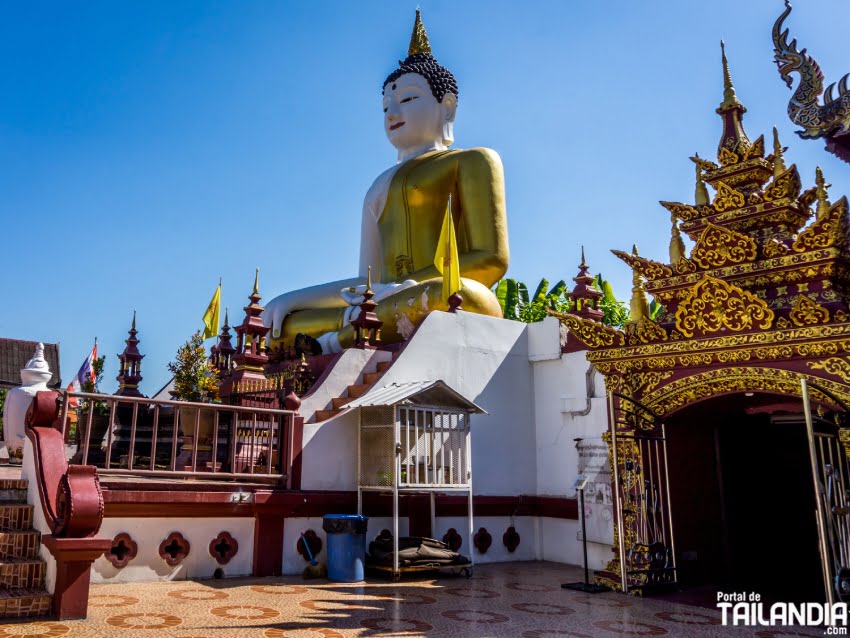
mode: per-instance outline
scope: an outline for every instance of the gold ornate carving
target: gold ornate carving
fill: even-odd
[[[785,329],[790,327],[791,323],[788,319],[784,317],[780,317],[777,321],[776,324],[776,328],[779,329]]]
[[[726,166],[736,164],[740,161],[739,155],[729,149],[725,147],[720,147],[718,154],[718,160],[722,166]]]
[[[663,386],[651,397],[642,397],[647,406],[660,416],[665,416],[676,410],[704,399],[725,394],[750,391],[775,393],[796,396],[800,395],[800,375],[791,371],[777,368],[741,367],[711,370],[703,373],[683,378]],[[818,377],[804,376],[809,380],[815,382],[844,401],[850,401],[850,392],[845,384]],[[810,387],[811,396],[819,403],[836,407],[834,401],[814,388]]]
[[[717,190],[713,204],[714,209],[718,212],[740,208],[745,205],[745,197],[741,192],[733,188],[722,181],[717,181],[716,186]]]
[[[755,140],[745,154],[745,159],[749,160],[756,158],[764,158],[765,149],[764,136],[762,135],[757,139]]]
[[[666,330],[651,319],[647,318],[637,322],[628,323],[625,328],[626,340],[629,345],[644,344],[668,340],[668,334]]]
[[[818,219],[802,232],[794,243],[792,247],[795,252],[801,252],[831,247],[837,245],[843,245],[847,240],[847,230],[848,224],[847,220],[848,204],[846,197],[841,197],[822,218]]]
[[[603,324],[588,320],[568,314],[551,312],[552,315],[558,317],[567,327],[570,333],[591,348],[598,348],[625,345],[625,338],[623,333]]]
[[[823,324],[829,322],[830,316],[828,310],[824,308],[804,295],[799,295],[795,304],[789,316],[792,322],[797,326],[805,326]]]
[[[698,334],[705,335],[726,330],[734,332],[756,329],[766,330],[772,325],[774,313],[765,302],[749,292],[708,275],[693,287],[690,294],[679,306],[676,312],[676,328],[688,338]]]
[[[669,211],[674,216],[683,221],[690,221],[698,219],[701,217],[700,211],[693,207],[685,204],[674,202],[659,201],[659,203]]]
[[[842,310],[837,310],[834,314],[834,319],[836,322],[843,323],[847,321],[850,317],[846,311]]]
[[[814,370],[822,370],[831,375],[839,378],[846,383],[850,383],[850,365],[846,358],[833,357],[820,361],[813,361],[807,362],[807,365]]]
[[[788,250],[787,246],[783,243],[775,239],[770,239],[763,245],[763,253],[766,258],[772,258],[781,256],[787,254]]]
[[[685,258],[681,258],[675,266],[675,270],[678,275],[687,274],[696,272],[697,268],[691,261]]]
[[[777,177],[770,183],[764,193],[764,199],[768,201],[774,201],[789,198],[798,198],[802,187],[800,177],[796,165],[793,165]]]
[[[755,242],[751,237],[730,231],[712,224],[708,224],[702,233],[690,256],[691,260],[704,269],[717,268],[733,264],[755,261],[757,250]]]
[[[636,271],[642,276],[650,280],[662,279],[673,276],[673,270],[669,267],[661,263],[640,256],[617,250],[610,251],[623,261],[627,263],[632,269]]]

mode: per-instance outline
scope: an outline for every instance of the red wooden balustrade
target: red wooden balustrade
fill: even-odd
[[[268,408],[246,401],[239,405],[201,403],[85,393],[66,393],[66,397],[76,397],[83,407],[78,413],[78,452],[72,461],[96,466],[101,476],[123,475],[176,478],[181,477],[230,480],[249,479],[253,482],[267,482],[297,490],[297,466],[301,449],[301,420],[293,410]],[[69,411],[66,407],[60,425],[63,432],[68,428]]]

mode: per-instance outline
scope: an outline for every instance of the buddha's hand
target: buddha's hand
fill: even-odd
[[[418,284],[415,280],[408,279],[400,283],[372,283],[372,289],[375,294],[372,299],[377,303],[391,295]],[[364,296],[367,286],[364,284],[341,289],[340,295],[349,305],[354,306],[360,305],[364,300]]]
[[[264,326],[270,330],[270,336],[275,339],[280,337],[282,326],[285,319],[295,308],[297,300],[296,295],[291,292],[279,295],[267,303],[261,316]]]

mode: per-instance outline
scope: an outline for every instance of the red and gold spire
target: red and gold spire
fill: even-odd
[[[140,397],[145,396],[137,389],[142,377],[140,369],[143,356],[138,349],[140,341],[137,337],[136,322],[136,311],[134,310],[131,327],[124,351],[118,356],[120,363],[119,373],[116,377],[119,383],[119,388],[115,394],[121,396]]]

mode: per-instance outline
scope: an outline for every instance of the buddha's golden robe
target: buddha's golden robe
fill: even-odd
[[[373,265],[374,280],[383,283],[398,283],[412,279],[418,283],[380,300],[376,312],[384,323],[381,335],[383,343],[391,343],[408,337],[411,330],[432,310],[447,310],[447,304],[441,300],[442,278],[433,263],[448,200],[452,195],[452,214],[457,236],[464,311],[501,317],[499,304],[490,288],[505,275],[509,261],[503,168],[498,155],[492,150],[479,148],[466,150],[433,151],[405,162],[392,177],[383,211],[378,220],[380,243],[380,263]],[[326,332],[339,331],[339,340],[344,348],[352,344],[353,328],[343,325],[345,307],[295,311],[285,319],[281,340],[290,345],[299,331],[317,337]]]

